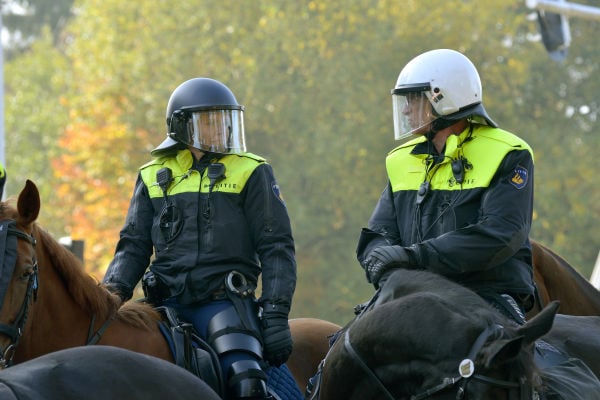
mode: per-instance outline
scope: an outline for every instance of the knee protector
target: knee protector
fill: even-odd
[[[266,384],[267,376],[261,369],[257,361],[253,360],[240,360],[231,364],[229,371],[228,390],[228,398],[237,399],[242,399],[246,398],[255,399],[268,399],[269,397]]]
[[[262,347],[260,342],[256,336],[250,331],[244,327],[242,321],[233,306],[214,315],[208,326],[208,342],[218,355],[233,351],[244,351],[252,354],[262,360]]]

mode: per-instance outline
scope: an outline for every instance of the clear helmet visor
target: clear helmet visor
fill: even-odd
[[[189,145],[202,151],[209,152],[226,154],[233,153],[241,153],[246,151],[243,115],[243,109],[219,109],[215,110],[203,110],[191,112],[187,127],[189,138]]]
[[[401,141],[405,141],[410,138],[417,135],[423,135],[431,130],[431,123],[439,117],[435,114],[432,106],[424,91],[411,91],[403,92],[395,90],[392,92],[393,110],[393,116],[395,139]]]

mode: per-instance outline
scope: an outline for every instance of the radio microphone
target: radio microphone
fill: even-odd
[[[416,202],[417,205],[420,205],[428,194],[430,186],[430,182],[428,181],[424,181],[420,186],[417,193]]]

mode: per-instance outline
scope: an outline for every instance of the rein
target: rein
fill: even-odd
[[[4,334],[10,338],[11,342],[2,352],[0,359],[0,368],[5,368],[11,365],[18,343],[22,335],[23,329],[27,319],[29,308],[32,302],[36,300],[37,296],[38,282],[38,264],[35,255],[35,250],[36,240],[33,236],[14,228],[8,228],[8,234],[13,235],[20,239],[28,241],[33,249],[33,272],[29,277],[26,294],[17,317],[12,325],[0,323],[0,334]]]
[[[115,318],[115,315],[114,315],[107,319],[99,329],[95,333],[93,330],[95,323],[96,318],[96,314],[93,314],[88,331],[88,337],[86,342],[86,346],[89,345],[95,345],[99,341],[106,330]]]
[[[366,364],[352,346],[350,340],[349,333],[350,327],[344,332],[344,347],[350,355],[357,363],[366,373],[369,378],[376,383],[381,392],[383,392],[388,399],[395,400],[395,398],[388,390],[384,384],[379,378]]]

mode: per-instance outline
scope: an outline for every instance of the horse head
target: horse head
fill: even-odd
[[[407,399],[415,400],[453,398],[484,399],[530,399],[540,382],[533,360],[533,342],[551,329],[558,305],[554,303],[523,326],[518,326],[500,314],[475,293],[438,275],[423,271],[400,270],[390,276],[374,306],[349,324],[326,358],[321,387],[321,399]]]
[[[0,365],[17,364],[48,353],[70,347],[96,343],[126,348],[171,361],[172,355],[170,348],[159,327],[160,315],[151,305],[132,301],[122,306],[119,298],[109,292],[85,271],[81,260],[44,230],[37,222],[40,208],[40,197],[36,186],[28,180],[18,197],[17,209],[6,203],[0,203],[0,234],[5,222],[10,230],[5,253],[0,264],[0,290],[2,282],[6,282],[6,296],[0,314]],[[3,267],[10,265],[12,269]]]
[[[35,250],[35,240],[32,234],[35,222],[39,214],[40,206],[40,198],[38,190],[34,183],[27,180],[25,187],[18,197],[17,209],[13,208],[6,202],[0,203],[0,305],[0,368],[4,368],[10,364],[27,318],[29,306],[35,297],[37,286],[37,264]]]
[[[541,380],[533,360],[533,344],[551,329],[558,307],[558,302],[553,302],[532,319],[521,326],[515,327],[503,317],[489,325],[478,334],[474,341],[468,340],[464,343],[471,347],[461,361],[449,354],[447,360],[453,360],[449,365],[454,366],[454,370],[441,367],[442,361],[437,365],[426,366],[421,372],[427,374],[428,384],[423,386],[409,398],[413,400],[444,398],[449,392],[455,399],[505,399],[509,400],[536,399],[541,388]],[[447,345],[451,346],[456,344],[449,340]],[[456,335],[457,340],[461,340],[460,335]]]

